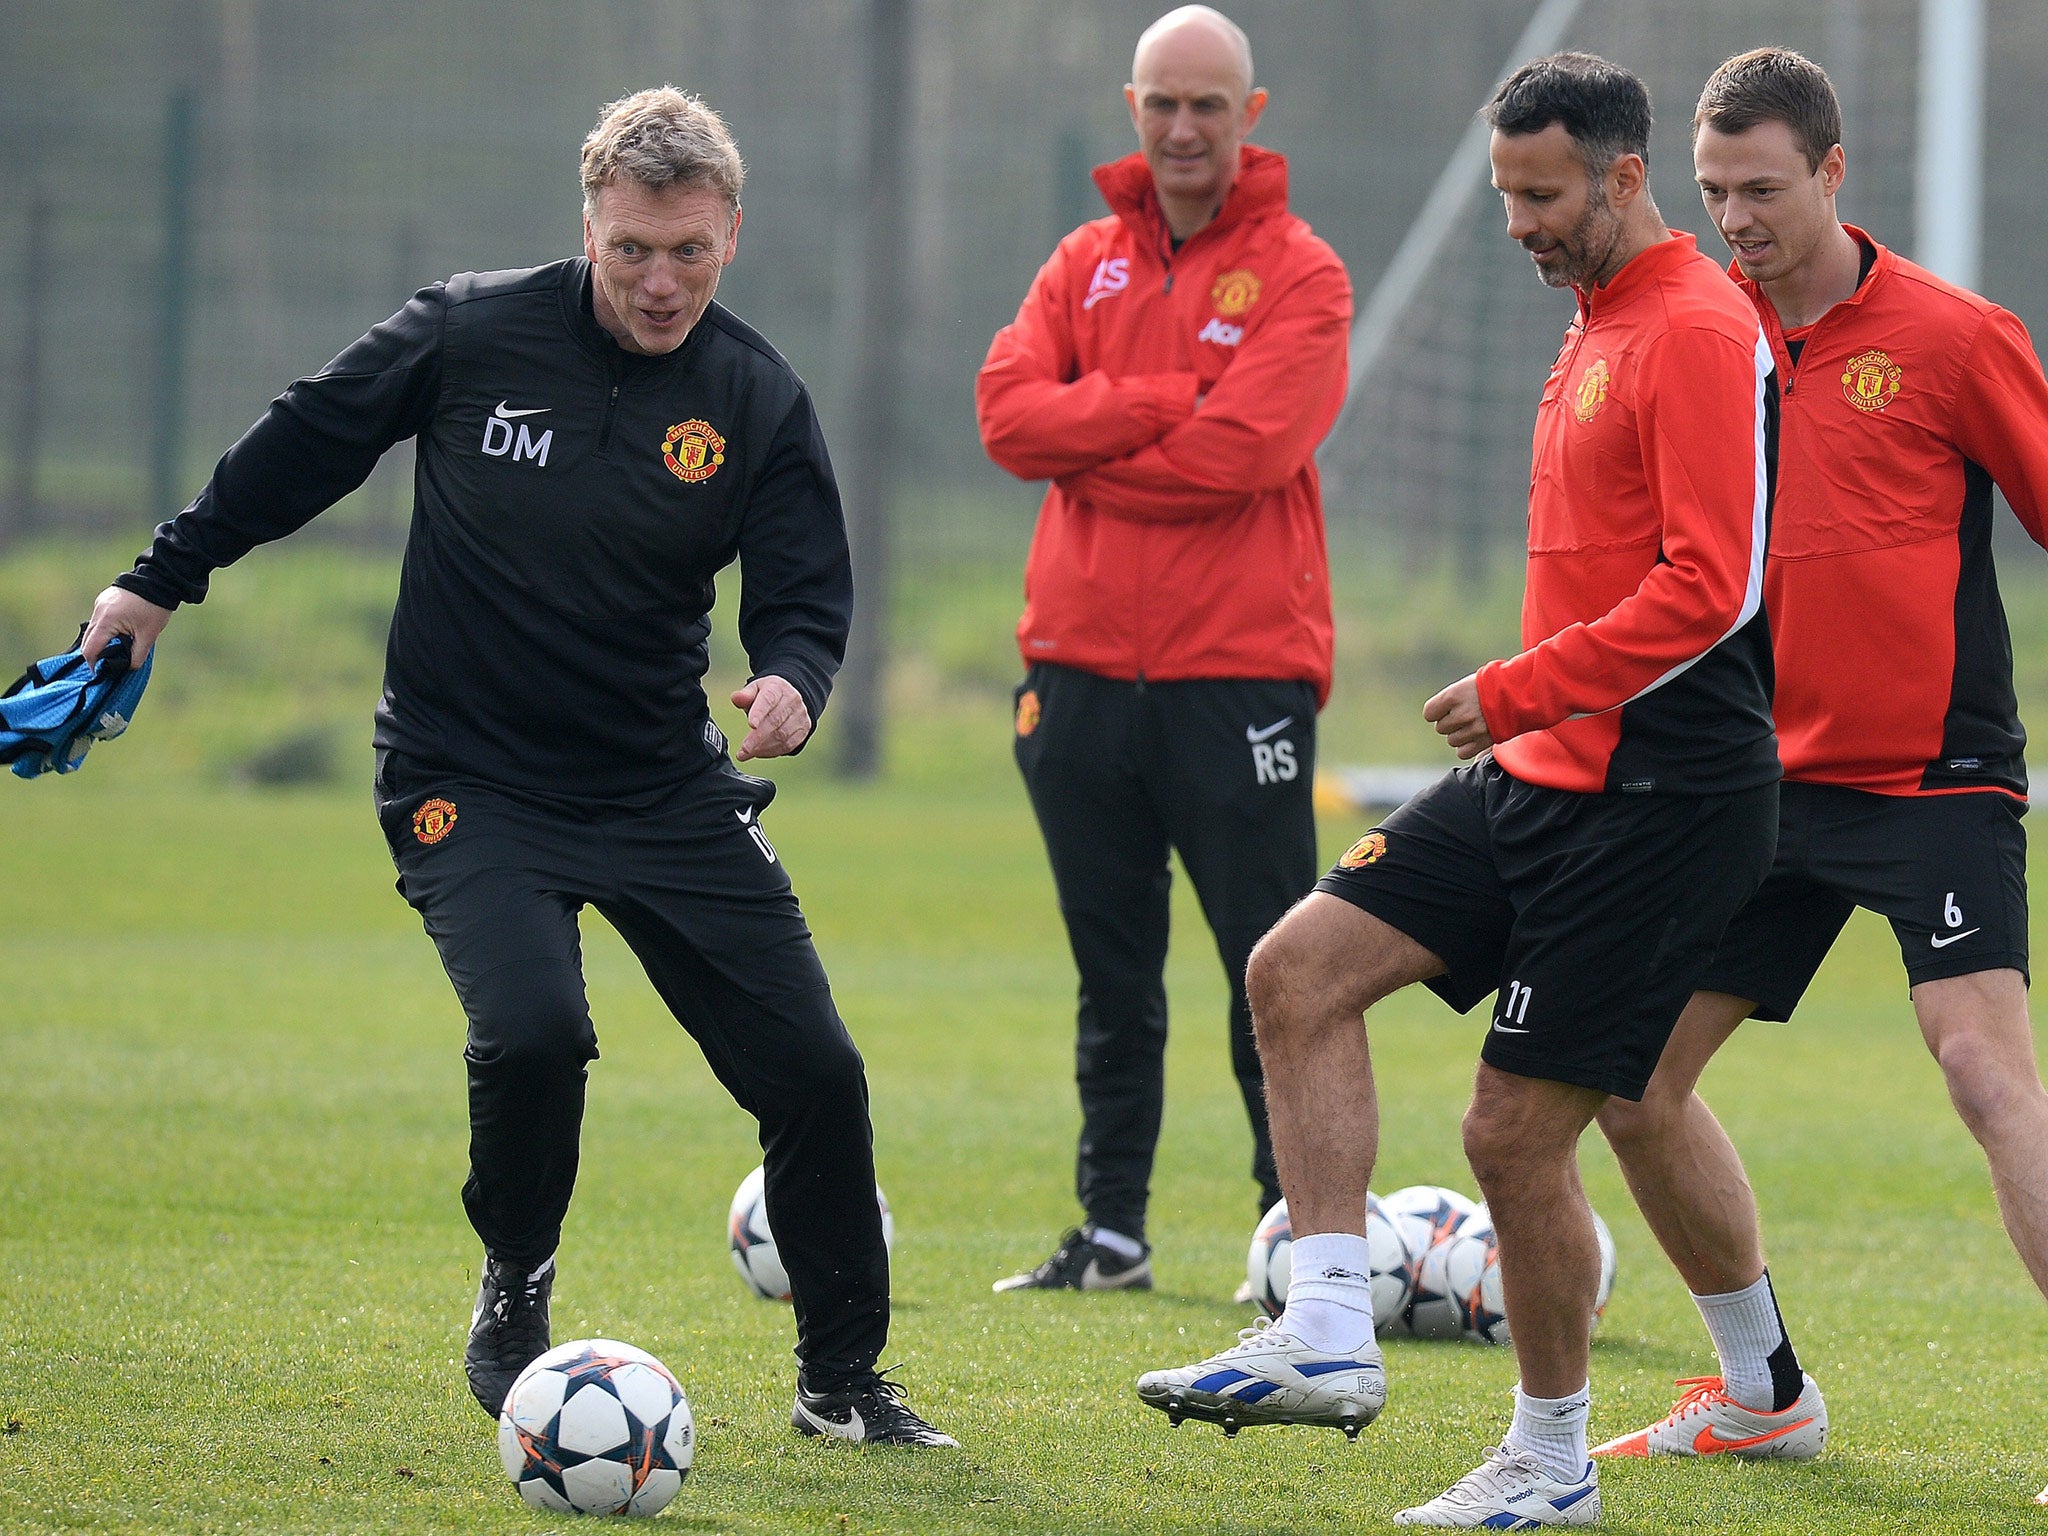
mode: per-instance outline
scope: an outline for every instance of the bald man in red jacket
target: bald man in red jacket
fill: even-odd
[[[1193,5],[1165,15],[1140,39],[1127,96],[1141,149],[1094,174],[1111,212],[1066,236],[1036,277],[1014,322],[997,334],[977,384],[980,431],[991,458],[1021,478],[1050,480],[1027,567],[1015,725],[1017,757],[1046,843],[1080,979],[1077,1075],[1084,1114],[1076,1181],[1085,1219],[1041,1266],[996,1288],[1146,1289],[1153,1282],[1144,1227],[1152,1161],[1162,1116],[1169,851],[1177,848],[1201,899],[1231,985],[1231,1053],[1251,1125],[1261,1210],[1279,1198],[1243,974],[1253,944],[1317,879],[1312,793],[1316,714],[1330,690],[1333,626],[1315,450],[1342,406],[1352,297],[1342,263],[1288,208],[1285,159],[1243,142],[1265,106],[1243,32],[1216,11]]]

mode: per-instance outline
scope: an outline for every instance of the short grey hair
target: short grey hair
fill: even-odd
[[[723,119],[698,97],[667,85],[634,93],[608,104],[582,146],[581,171],[584,211],[593,212],[599,191],[623,178],[658,191],[673,186],[710,188],[723,194],[734,211],[738,208],[746,169]]]

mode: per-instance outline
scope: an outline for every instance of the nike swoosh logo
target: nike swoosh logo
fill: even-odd
[[[1766,1443],[1794,1432],[1813,1422],[1810,1417],[1756,1436],[1736,1439],[1722,1439],[1711,1425],[1702,1428],[1694,1440],[1694,1451],[1701,1455],[1742,1450]]]
[[[1931,936],[1930,941],[1933,948],[1940,949],[1980,931],[1980,928],[1973,928],[1965,931],[1944,937],[1938,936]]]
[[[517,410],[509,410],[509,402],[501,401],[494,413],[498,418],[509,420],[532,415],[549,413],[552,408],[533,408]]]
[[[742,825],[751,825],[754,812],[751,808],[740,808],[734,812]]]
[[[1266,741],[1293,723],[1291,715],[1264,729],[1253,728],[1248,726],[1246,734],[1248,742],[1256,744]]]
[[[1519,1028],[1507,1026],[1499,1023],[1492,1024],[1492,1029],[1498,1032],[1512,1034],[1527,1034],[1532,1031],[1528,1028]]]
[[[846,1421],[836,1421],[819,1414],[804,1406],[802,1410],[806,1418],[823,1433],[859,1442],[865,1437],[865,1424],[857,1409],[848,1407]]]

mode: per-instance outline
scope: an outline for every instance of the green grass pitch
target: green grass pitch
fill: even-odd
[[[478,1253],[456,1200],[465,1158],[460,1014],[414,917],[395,894],[364,786],[266,795],[174,771],[175,689],[164,691],[154,758],[151,714],[74,778],[0,787],[0,1531],[537,1532],[571,1526],[518,1504],[457,1366]],[[887,785],[849,789],[800,759],[767,821],[809,910],[842,1007],[870,1062],[881,1177],[897,1216],[896,1321],[890,1353],[919,1408],[965,1443],[959,1454],[895,1455],[801,1441],[787,1427],[792,1371],[788,1310],[745,1293],[724,1252],[725,1203],[758,1154],[749,1122],[729,1103],[601,921],[587,925],[590,986],[604,1057],[593,1069],[582,1180],[561,1257],[556,1336],[616,1335],[658,1352],[685,1382],[703,1435],[694,1472],[663,1522],[702,1532],[1331,1532],[1370,1529],[1459,1476],[1506,1424],[1512,1354],[1469,1345],[1390,1344],[1390,1408],[1354,1447],[1333,1431],[1170,1429],[1129,1390],[1138,1371],[1214,1350],[1248,1319],[1228,1304],[1255,1216],[1246,1134],[1222,1043],[1223,980],[1183,881],[1177,889],[1169,1114],[1156,1180],[1157,1293],[993,1297],[990,1280],[1040,1258],[1072,1216],[1071,970],[997,701],[914,724]],[[1745,1030],[1706,1085],[1750,1162],[1788,1323],[1831,1402],[1835,1439],[1818,1465],[1635,1464],[1604,1473],[1609,1529],[1646,1532],[2031,1531],[2048,1521],[2029,1501],[2048,1476],[2040,1385],[2048,1316],[2002,1236],[1983,1166],[1916,1034],[1889,932],[1859,918],[1797,1025]],[[1672,1378],[1712,1368],[1704,1334],[1594,1136],[1584,1147],[1589,1190],[1617,1236],[1620,1282],[1594,1347],[1594,1434],[1617,1434],[1668,1406]],[[1418,994],[1383,1008],[1373,1022],[1386,1125],[1376,1189],[1433,1181],[1469,1188],[1456,1131],[1482,1027]],[[1360,828],[1326,821],[1332,855]]]

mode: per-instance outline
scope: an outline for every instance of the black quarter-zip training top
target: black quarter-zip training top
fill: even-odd
[[[715,574],[738,558],[744,575],[738,626],[754,675],[776,674],[796,686],[816,722],[842,658],[853,606],[850,565],[837,487],[807,390],[765,339],[714,302],[676,352],[652,358],[624,352],[592,317],[589,263],[579,258],[529,270],[459,275],[422,292],[313,377],[295,382],[222,459],[209,483],[117,584],[165,608],[204,599],[210,572],[299,527],[363,483],[386,448],[417,437],[415,503],[376,720],[375,743],[431,766],[509,788],[600,799],[631,799],[673,785],[711,763],[703,682]]]

